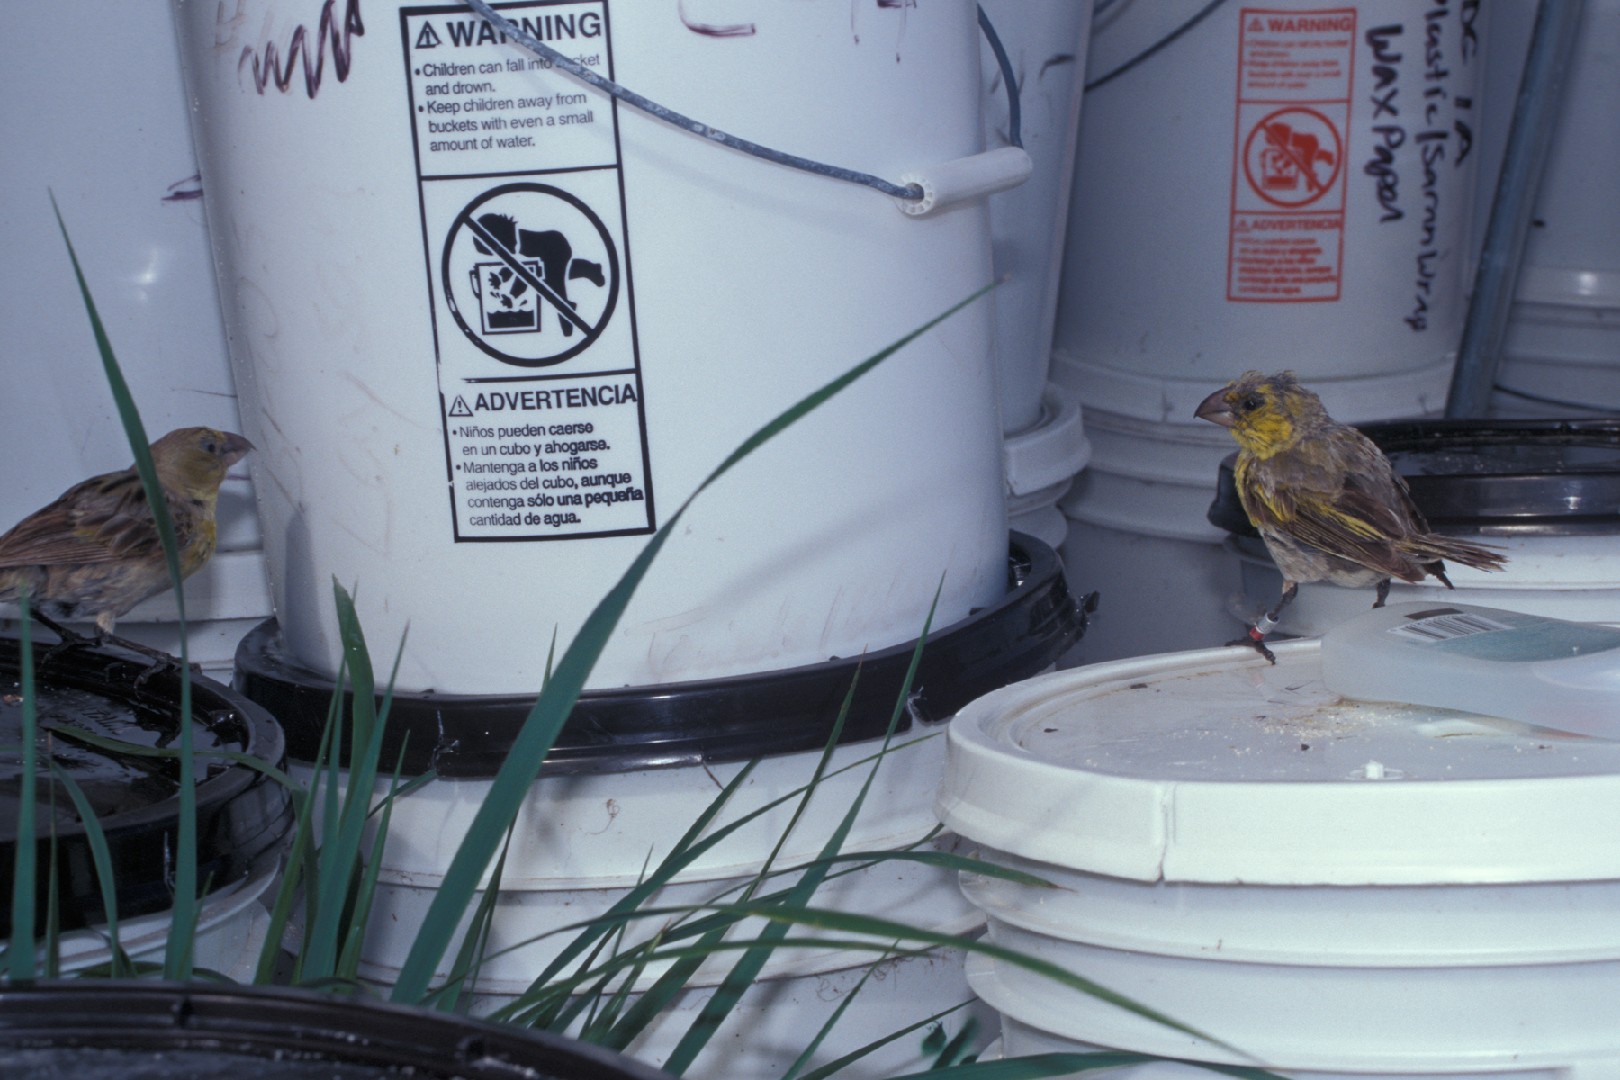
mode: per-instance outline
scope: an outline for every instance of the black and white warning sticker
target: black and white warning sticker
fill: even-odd
[[[614,104],[610,98],[532,56],[462,5],[402,8],[401,20],[456,539],[461,540],[534,540],[649,532],[655,526]],[[612,76],[607,1],[539,0],[500,6],[503,15],[578,63]]]

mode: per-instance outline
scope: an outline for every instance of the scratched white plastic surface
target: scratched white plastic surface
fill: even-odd
[[[952,723],[946,772],[936,810],[949,828],[992,848],[1059,866],[1135,880],[1259,884],[1414,884],[1599,880],[1620,874],[1620,745],[1447,710],[1345,700],[1323,687],[1318,642],[1277,645],[1275,668],[1247,649],[1224,649],[1138,658],[1059,672],[998,691],[966,707]]]

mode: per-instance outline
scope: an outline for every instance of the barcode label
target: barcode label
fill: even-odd
[[[1389,629],[1390,633],[1421,642],[1436,642],[1479,634],[1512,629],[1509,625],[1479,614],[1455,611],[1421,618]]]

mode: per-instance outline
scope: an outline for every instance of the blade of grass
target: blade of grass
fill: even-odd
[[[860,1047],[797,1078],[797,1080],[825,1080],[877,1050],[926,1027],[937,1024],[945,1017],[963,1008],[969,1002],[964,1002],[924,1018]],[[807,1050],[799,1061],[804,1062],[811,1051]],[[928,1051],[930,1044],[925,1038],[923,1050]],[[784,1080],[795,1080],[790,1073]],[[937,1060],[935,1067],[940,1067]]]
[[[363,861],[363,869],[353,901],[349,920],[342,933],[342,950],[337,962],[335,974],[340,978],[358,980],[358,970],[367,927],[382,863],[382,853],[386,843],[394,802],[392,794],[398,790],[408,736],[400,750],[392,776],[389,797],[383,800],[384,806],[377,824],[370,857]]]
[[[512,833],[510,828],[487,884],[480,896],[445,984],[432,996],[428,1004],[444,1012],[456,1012],[461,996],[470,987],[474,987],[483,962],[510,848]]]
[[[1263,1069],[1149,1055],[1125,1051],[1087,1051],[1083,1052],[1055,1052],[1003,1059],[998,1061],[978,1061],[897,1076],[889,1080],[1039,1080],[1101,1069],[1152,1064],[1178,1064],[1244,1080],[1286,1080],[1276,1074]]]
[[[20,649],[19,653],[21,752],[11,904],[11,936],[3,959],[5,976],[12,981],[32,979],[36,973],[35,924],[37,887],[36,874],[36,803],[37,733],[36,684],[31,633],[30,595],[26,587],[20,593]]]
[[[59,838],[58,836],[56,794],[54,786],[48,786],[50,804],[48,817],[49,823],[46,923],[43,950],[43,977],[47,979],[59,978],[60,940]],[[47,761],[53,764],[47,746]]]
[[[273,981],[294,905],[301,893],[306,897],[306,926],[311,922],[307,898],[314,885],[314,850],[315,808],[319,802],[327,762],[338,725],[338,717],[347,667],[341,662],[327,717],[310,771],[308,789],[300,790],[294,785],[297,804],[293,841],[287,856],[254,978],[255,984],[266,985]],[[298,983],[302,972],[302,949],[294,962],[293,981]]]
[[[54,760],[49,764],[52,775],[68,794],[85,831],[101,896],[106,926],[105,936],[108,942],[111,956],[111,976],[116,979],[130,973],[125,969],[128,961],[120,945],[116,881],[105,835],[94,809],[80,787],[66,771],[61,769]]]
[[[827,772],[833,753],[839,742],[859,681],[858,669],[836,715],[827,739],[800,800],[759,871],[743,890],[743,901],[753,898],[760,884],[766,880],[773,864],[808,808]],[[683,991],[702,963],[698,958],[675,963],[654,984],[611,1035],[608,1046],[621,1050]],[[699,947],[719,943],[737,922],[721,919],[699,942]],[[709,1002],[696,1020],[702,1024]],[[716,990],[716,995],[727,990],[724,984]]]
[[[350,678],[351,753],[344,797],[335,830],[329,827],[321,852],[322,873],[318,888],[317,915],[303,942],[303,969],[306,976],[318,978],[336,974],[346,916],[357,916],[350,901],[355,885],[354,869],[358,864],[381,752],[383,724],[378,722],[374,674],[362,630],[349,593],[334,578],[333,593],[338,614],[339,630]]]
[[[698,840],[697,835],[707,828],[713,816],[758,762],[749,762],[733,779],[648,879],[597,918],[555,928],[508,947],[507,952],[564,932],[581,931],[580,940],[570,944],[561,959],[552,963],[519,999],[492,1014],[492,1019],[519,1022],[526,1025],[556,1029],[537,1002],[554,998],[552,981],[583,949],[581,942],[591,942],[612,931],[612,927],[636,916],[637,908],[684,869],[740,829],[781,806],[802,796],[809,788],[808,784],[784,793]],[[883,753],[875,753],[855,760],[826,775],[829,779],[880,760]],[[890,748],[887,752],[896,752],[937,736],[927,735]],[[671,931],[671,935],[707,932],[716,922],[710,921],[697,930]],[[736,920],[724,917],[725,926]]]
[[[591,614],[562,656],[550,682],[537,699],[445,875],[394,987],[392,1000],[402,1003],[421,999],[474,891],[493,856],[507,825],[515,818],[550,748],[637,587],[693,500],[755,450],[876,367],[900,348],[983,296],[987,286],[805,397],[759,429],[725,459],[657,531]]]
[[[173,903],[169,939],[165,952],[165,976],[173,980],[183,979],[190,973],[194,946],[190,931],[197,923],[197,837],[194,745],[185,605],[178,546],[166,496],[158,480],[149,445],[150,441],[97,309],[53,192],[49,198],[69,256],[105,373],[159,537],[177,608],[180,686],[179,729],[180,756],[177,837],[174,861]]]
[[[860,994],[882,962],[880,958],[865,967],[857,984],[846,993],[830,1015],[822,1024],[805,1048],[783,1074],[781,1080],[795,1080],[821,1047],[825,1040]],[[865,1056],[870,1050],[864,1047],[851,1060]]]
[[[681,1077],[749,988],[753,985],[781,939],[785,938],[790,927],[784,923],[770,923],[760,933],[757,947],[744,953],[704,1005],[686,1033],[662,1065],[668,1072]],[[906,705],[943,586],[942,578],[915,646],[884,737],[885,751],[892,739]],[[882,765],[882,756],[872,765],[854,801],[822,847],[822,859],[837,854],[849,834]],[[784,904],[795,907],[804,905],[826,879],[827,868],[813,865],[803,872]],[[853,683],[839,715],[840,724],[856,689]],[[817,772],[824,770],[826,754]]]

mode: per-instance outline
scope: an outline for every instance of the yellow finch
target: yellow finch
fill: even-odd
[[[66,642],[84,640],[58,626],[54,620],[93,619],[98,642],[110,636],[116,620],[141,601],[169,587],[170,582],[156,524],[135,467],[95,476],[74,486],[0,537],[0,601],[15,602],[26,587],[34,614]],[[176,537],[182,576],[189,576],[209,560],[216,543],[215,508],[220,485],[228,469],[253,448],[242,435],[197,427],[173,430],[150,446],[157,477],[166,498]]]
[[[1248,642],[1274,662],[1263,641],[1302,582],[1325,580],[1346,587],[1378,586],[1374,608],[1384,605],[1392,577],[1415,583],[1431,575],[1452,589],[1442,561],[1448,559],[1483,570],[1500,570],[1505,558],[1498,552],[1463,540],[1432,533],[1409,496],[1407,486],[1378,447],[1355,428],[1332,420],[1316,394],[1302,387],[1290,371],[1269,376],[1251,370],[1203,400],[1194,415],[1229,429],[1239,446],[1234,476],[1242,506],[1284,577],[1280,601],[1249,630]]]

